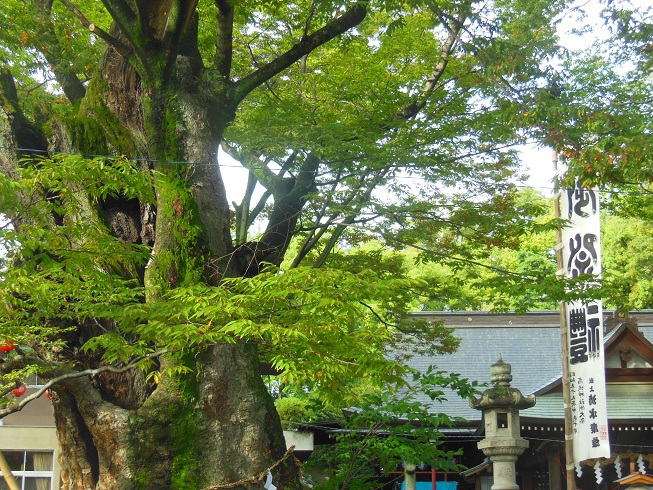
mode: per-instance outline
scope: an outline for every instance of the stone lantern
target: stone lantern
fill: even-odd
[[[494,386],[484,391],[480,398],[472,398],[469,402],[471,407],[483,411],[485,424],[485,438],[478,443],[478,447],[492,461],[494,482],[491,490],[519,490],[515,476],[515,463],[517,459],[529,445],[527,441],[520,437],[519,410],[534,406],[536,401],[532,394],[525,398],[518,389],[509,386],[512,379],[510,364],[504,362],[500,355],[499,361],[491,366],[491,380]]]

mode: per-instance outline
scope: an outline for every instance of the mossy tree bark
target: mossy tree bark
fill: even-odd
[[[188,376],[166,376],[153,388],[136,372],[120,376],[106,376],[78,386],[66,386],[55,406],[58,431],[62,445],[61,460],[65,488],[127,489],[132,488],[199,488],[247,479],[280,459],[286,450],[279,419],[260,375],[255,346],[243,345],[214,345],[185,360],[193,374]],[[148,100],[141,100],[138,93],[133,94],[132,105],[145,105],[145,120],[141,131],[157,143],[151,149],[155,167],[164,176],[156,192],[156,223],[152,258],[144,276],[145,285],[154,292],[148,295],[147,301],[162,301],[159,291],[198,282],[217,284],[222,276],[241,273],[226,259],[232,251],[229,223],[229,210],[217,165],[216,149],[225,121],[208,114],[208,108],[216,108],[215,101],[207,102],[197,86],[197,95],[188,92],[186,86],[180,81],[150,92]],[[124,64],[124,71],[106,77],[100,89],[115,93],[114,84],[127,85],[123,80],[134,76],[129,66]],[[275,476],[283,487],[292,488],[297,484],[297,473],[290,464],[287,470]],[[112,202],[112,210],[133,218],[128,202]],[[166,163],[169,161],[201,162],[197,164]],[[261,482],[241,487],[258,488]],[[102,101],[106,98],[100,93],[96,100]],[[122,93],[123,104],[129,94]]]
[[[275,194],[276,202],[268,230],[254,247],[256,257],[235,254],[230,232],[230,212],[217,161],[217,150],[225,127],[234,119],[237,106],[251,91],[320,45],[362,21],[366,10],[358,4],[323,28],[303,38],[287,52],[238,82],[230,81],[233,8],[230,1],[218,1],[219,32],[214,66],[205,69],[197,47],[196,2],[173,2],[158,0],[133,4],[117,0],[104,2],[116,23],[112,32],[103,36],[111,42],[100,72],[87,89],[65,91],[71,102],[79,105],[75,117],[51,122],[50,147],[63,152],[134,154],[146,155],[162,176],[156,192],[156,209],[125,199],[111,198],[98,203],[99,215],[121,240],[154,245],[148,267],[136,263],[150,302],[163,301],[161,291],[198,282],[215,285],[224,277],[255,275],[260,261],[280,263],[312,182],[311,177],[278,183]],[[182,360],[192,375],[166,375],[155,384],[137,370],[119,374],[109,373],[62,383],[53,390],[55,417],[60,442],[63,489],[202,488],[247,480],[238,488],[262,488],[263,480],[250,478],[282,459],[286,450],[280,421],[260,374],[257,348],[245,342],[196,348]],[[45,135],[21,113],[8,71],[3,76],[3,147],[49,149]],[[95,333],[93,325],[81,325],[67,337],[69,361],[82,368],[96,368],[101,362],[95,355],[82,353],[78,348]],[[298,468],[289,459],[275,471],[275,484],[281,488],[298,488]],[[2,159],[3,173],[11,176],[19,161],[8,152]],[[64,87],[81,87],[68,71]],[[159,361],[163,367],[170,361],[164,356]]]

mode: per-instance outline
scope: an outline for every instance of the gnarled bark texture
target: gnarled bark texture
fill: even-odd
[[[252,345],[241,344],[212,346],[188,362],[194,374],[185,378],[165,377],[154,387],[137,370],[121,375],[102,375],[87,381],[71,383],[57,388],[55,408],[57,428],[61,444],[60,462],[65,489],[200,488],[245,480],[266,468],[282,457],[286,449],[279,420],[270,396],[260,376],[256,351]],[[229,260],[217,260],[228,256],[232,250],[229,226],[229,211],[216,159],[216,151],[222,127],[208,111],[216,108],[201,96],[179,91],[178,107],[171,108],[175,115],[175,145],[167,151],[175,151],[178,159],[198,165],[154,163],[165,175],[163,187],[157,190],[156,221],[153,258],[144,277],[148,285],[169,288],[199,280],[215,284],[222,276],[238,274],[239,270],[228,268]],[[128,144],[135,148],[147,130],[139,116],[142,112],[140,84],[131,66],[108,56],[107,61],[114,69],[105,71],[102,84],[90,88],[109,94],[98,93],[97,101],[114,101],[116,111],[110,111],[129,132]],[[142,232],[152,218],[132,202],[115,200],[102,203],[106,220],[115,234],[125,241],[143,242]],[[288,464],[287,469],[274,476],[279,487],[292,488],[298,484],[295,464]],[[100,114],[109,108],[83,104],[86,113]],[[262,488],[262,481],[239,486],[243,488]],[[77,134],[69,138],[75,147]],[[225,264],[221,270],[214,269],[216,264]],[[147,300],[160,301],[155,294]]]
[[[233,120],[238,104],[252,91],[309,52],[362,21],[366,10],[358,4],[336,16],[330,24],[304,37],[282,55],[237,81],[230,80],[234,11],[230,0],[217,1],[219,25],[213,67],[205,68],[198,50],[196,2],[161,0],[129,2],[106,0],[104,4],[116,22],[110,33],[101,35],[111,42],[95,79],[85,88],[59,58],[53,59],[67,95],[77,109],[75,116],[50,122],[48,136],[23,116],[10,72],[3,71],[0,123],[1,170],[12,178],[18,165],[18,155],[7,147],[90,154],[123,154],[144,158],[163,175],[156,191],[156,206],[114,196],[99,202],[88,219],[101,219],[121,241],[154,245],[149,264],[136,264],[142,284],[151,289],[146,301],[163,301],[160,291],[201,281],[215,286],[223,277],[256,275],[261,260],[280,264],[313,181],[314,172],[304,172],[301,178],[279,182],[274,191],[275,205],[268,229],[253,247],[257,257],[235,257],[230,232],[230,212],[217,161],[217,152],[225,126]],[[137,370],[68,380],[53,388],[56,425],[60,441],[63,488],[107,490],[154,489],[194,489],[239,483],[235,488],[262,488],[264,479],[252,478],[282,459],[286,451],[280,420],[261,377],[256,347],[245,342],[196,348],[184,360],[192,375],[165,376],[155,384]],[[95,324],[81,325],[66,335],[65,361],[81,369],[99,367],[99,356],[82,352],[79,347],[97,332]],[[299,488],[298,468],[290,457],[274,470],[274,483],[280,488]],[[158,360],[164,368],[169,361],[165,356]],[[311,158],[308,164],[317,169],[317,159]],[[48,7],[39,14],[47,17]]]

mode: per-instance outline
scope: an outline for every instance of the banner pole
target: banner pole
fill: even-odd
[[[576,490],[575,474],[573,460],[573,430],[570,385],[568,339],[567,311],[565,301],[560,301],[560,330],[562,354],[562,384],[564,411],[565,433],[565,454],[566,470],[567,490]],[[558,155],[554,148],[552,156],[554,175],[554,210],[556,219],[561,219],[560,196],[558,169]],[[558,226],[556,230],[556,254],[558,274],[559,279],[563,280],[565,265],[563,259],[562,229]]]

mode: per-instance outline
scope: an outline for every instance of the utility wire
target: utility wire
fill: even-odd
[[[79,156],[91,159],[97,158],[116,159],[125,158],[132,162],[161,163],[161,160],[143,157],[131,157],[108,154],[90,154],[80,153],[50,152],[46,150],[0,146],[1,149],[19,152],[34,153],[40,153],[48,155],[60,155]],[[164,163],[175,165],[195,165],[234,169],[249,170],[247,167],[237,164],[232,164],[205,162],[194,162],[180,160],[176,161],[167,161]],[[604,190],[599,189],[598,192],[607,195],[627,195],[631,196],[644,195],[649,195],[652,193],[644,191]],[[555,190],[552,182],[551,186],[519,184],[514,183],[514,187],[521,189],[531,189],[552,192]],[[421,182],[430,182],[432,181],[420,175],[395,175],[393,179],[411,180]],[[348,174],[351,176],[369,175],[369,171],[364,172],[352,172]],[[641,187],[646,184],[638,183],[627,183],[626,185],[639,186]],[[297,170],[296,173],[313,172],[301,170]],[[360,159],[367,158],[367,157],[361,155]],[[332,162],[323,162],[326,163],[334,163]]]

